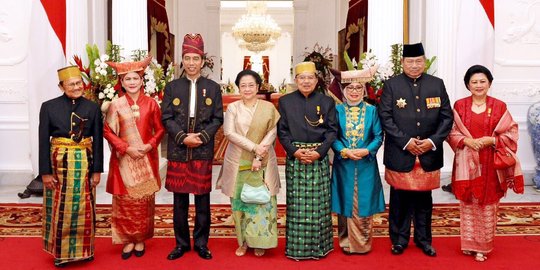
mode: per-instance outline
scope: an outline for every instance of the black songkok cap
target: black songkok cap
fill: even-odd
[[[403,47],[403,51],[402,56],[405,57],[416,57],[425,55],[424,50],[422,43],[418,43],[414,44],[404,44]]]

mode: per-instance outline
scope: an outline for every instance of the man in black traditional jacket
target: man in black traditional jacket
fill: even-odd
[[[279,112],[281,116],[278,125],[278,137],[287,154],[286,175],[286,198],[287,202],[286,237],[286,245],[285,252],[287,257],[297,260],[304,259],[317,259],[325,256],[333,250],[333,240],[331,214],[330,170],[327,153],[337,136],[337,127],[335,103],[331,98],[315,90],[317,79],[315,66],[314,62],[303,62],[295,65],[295,80],[298,90],[279,98]]]
[[[220,87],[217,83],[202,76],[201,71],[204,64],[204,44],[201,34],[186,34],[182,47],[182,61],[186,76],[173,81],[166,86],[162,105],[162,120],[168,134],[167,156],[168,164],[165,188],[174,193],[174,210],[173,217],[176,245],[167,258],[173,260],[180,258],[183,254],[191,249],[188,220],[189,194],[194,193],[196,212],[194,234],[194,248],[202,259],[211,259],[212,255],[207,246],[210,229],[210,197],[212,174],[212,167],[214,152],[214,137],[218,129],[223,124],[223,107]]]
[[[389,232],[392,244],[392,254],[398,255],[403,253],[409,242],[411,225],[411,218],[414,224],[414,242],[427,256],[436,256],[436,252],[432,245],[431,219],[432,213],[432,201],[431,190],[439,187],[440,181],[440,169],[443,165],[443,143],[452,128],[453,116],[448,96],[443,81],[436,77],[424,73],[426,62],[422,43],[404,45],[402,62],[403,73],[386,81],[383,90],[379,107],[379,114],[385,134],[384,151],[385,179],[391,186],[390,194],[389,225]]]
[[[82,97],[84,88],[80,70],[75,66],[71,66],[58,70],[59,88],[65,93],[61,96],[43,103],[40,110],[39,125],[39,172],[42,177],[44,187],[43,218],[43,227],[44,249],[55,258],[54,262],[56,266],[61,266],[69,262],[84,260],[93,260],[94,252],[95,216],[95,188],[100,181],[100,175],[103,170],[103,127],[100,108],[97,104]]]

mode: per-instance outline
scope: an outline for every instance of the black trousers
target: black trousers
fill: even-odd
[[[189,201],[189,193],[174,193],[174,198],[173,219],[176,244],[176,247],[181,247],[184,249],[191,249],[190,240],[190,234],[188,221]],[[211,219],[210,214],[210,193],[199,195],[194,195],[195,199],[195,206],[196,212],[195,221],[195,225],[193,233],[194,243],[194,247],[207,247],[209,236]]]
[[[407,247],[410,237],[411,219],[414,225],[414,243],[418,246],[431,245],[432,241],[431,221],[432,215],[432,208],[433,204],[431,191],[416,191],[398,190],[391,187],[390,192],[389,217],[389,233],[391,241],[393,245],[400,245]]]

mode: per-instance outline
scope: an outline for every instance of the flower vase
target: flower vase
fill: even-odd
[[[535,174],[533,178],[533,183],[536,190],[540,192],[540,102],[536,102],[530,106],[527,116],[528,128],[529,133],[531,137],[536,165],[535,170]]]

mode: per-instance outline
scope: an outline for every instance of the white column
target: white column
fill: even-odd
[[[427,0],[408,0],[408,7],[403,7],[409,10],[408,19],[409,17],[409,41],[412,42],[417,41],[421,41],[425,40],[425,18],[426,20],[425,11],[426,7],[425,2]]]
[[[433,65],[429,72],[436,72],[434,75],[444,80],[446,88],[451,100],[455,100],[456,90],[456,78],[455,69],[456,61],[455,57],[456,51],[457,21],[460,1],[448,1],[426,0],[426,6],[425,29],[426,33],[424,43],[425,52],[427,57],[437,56],[437,60]],[[419,40],[410,40],[411,43],[421,42]]]
[[[372,50],[378,58],[380,63],[384,63],[390,59],[391,51],[391,45],[398,43],[403,43],[403,0],[388,0],[384,1],[369,1],[368,8],[368,49]]]
[[[129,60],[133,50],[148,50],[147,7],[147,0],[112,0],[112,43],[121,46],[122,50],[122,56],[124,56],[126,60]]]
[[[88,62],[85,47],[88,42],[89,33],[88,28],[88,0],[66,0],[66,64],[73,63],[72,55],[78,55],[82,57],[84,62]]]
[[[105,45],[108,38],[107,35],[108,28],[107,15],[107,0],[90,0],[89,9],[88,28],[89,26],[89,43],[95,44],[100,48],[105,48]]]

